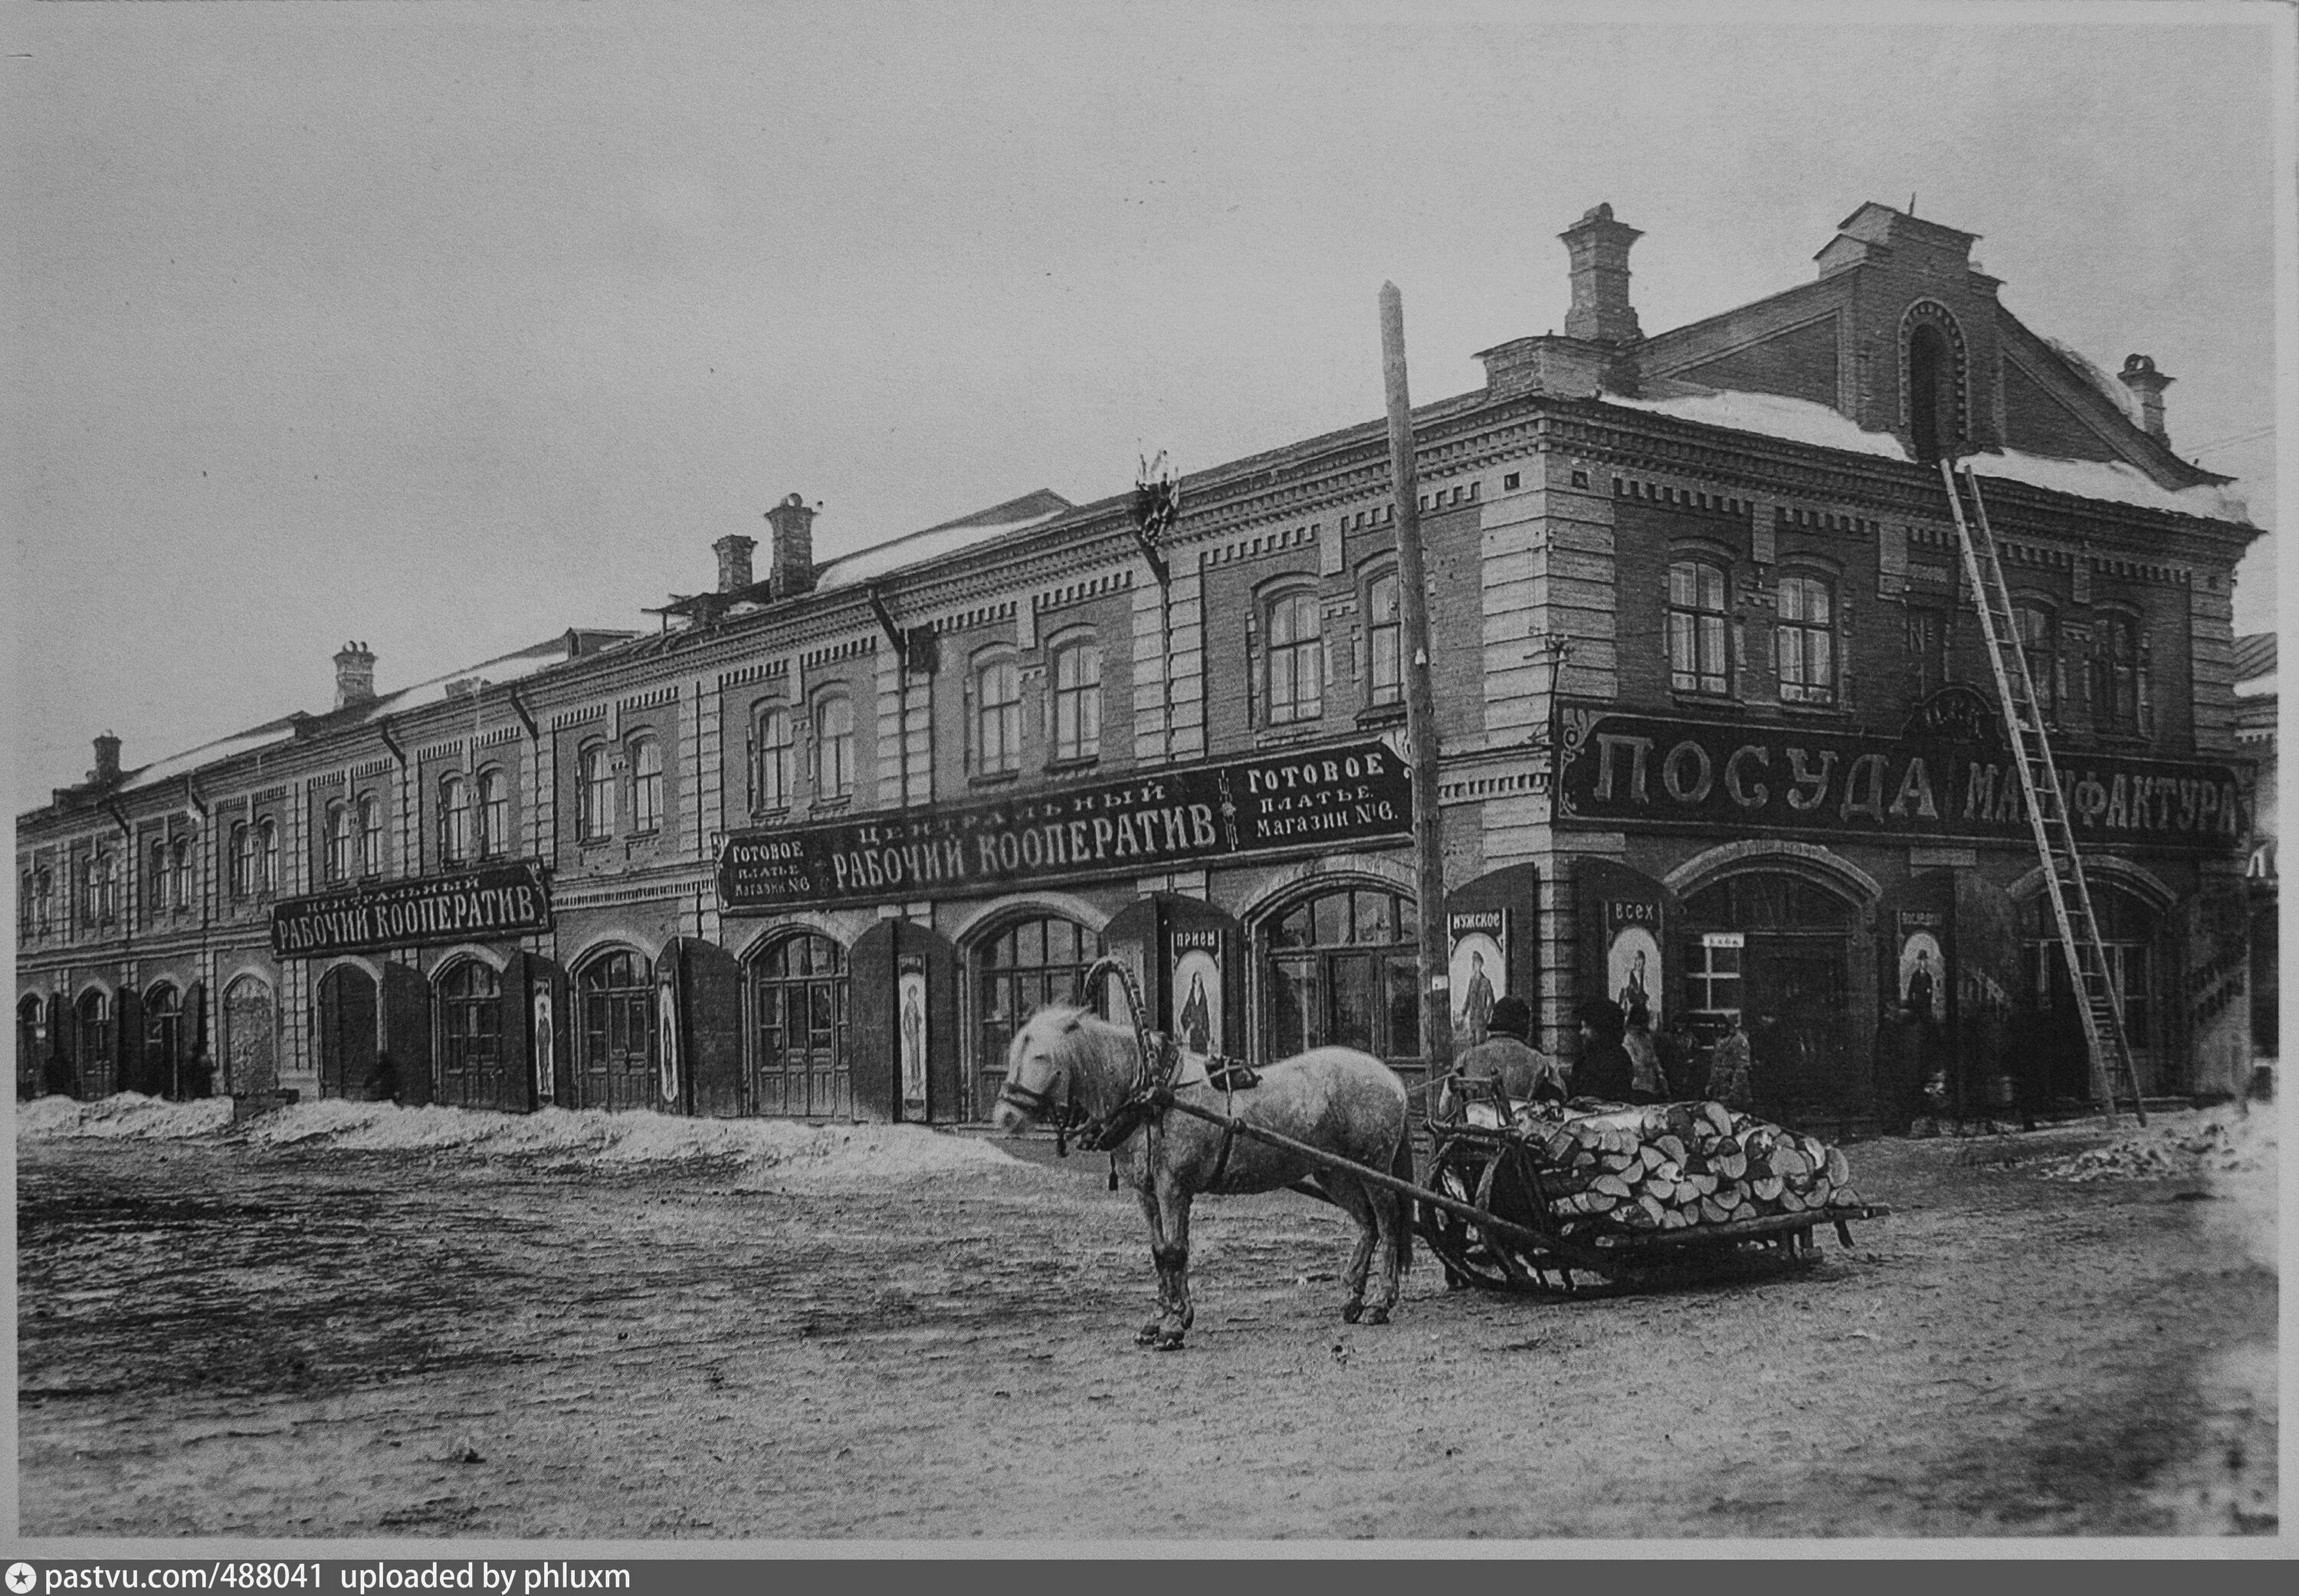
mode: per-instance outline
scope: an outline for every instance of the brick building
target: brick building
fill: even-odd
[[[20,822],[19,1053],[88,1095],[123,1086],[178,1092],[206,1066],[220,1089],[360,1096],[387,1056],[409,1097],[517,1109],[542,1104],[962,1121],[987,1110],[1015,1021],[1107,949],[1134,963],[1162,1025],[1255,1057],[1340,1040],[1419,1071],[1394,542],[1383,425],[1374,421],[1190,475],[1174,524],[1145,549],[1130,495],[1078,507],[1046,491],[833,562],[813,558],[813,510],[796,494],[770,510],[766,573],[749,537],[721,537],[714,591],[672,600],[647,634],[577,633],[386,696],[361,645],[338,654],[336,705],[133,770],[101,739],[96,769]],[[1710,319],[1646,336],[1630,297],[1631,229],[1600,205],[1564,233],[1573,297],[1564,331],[1484,351],[1487,385],[1415,411],[1440,710],[1452,987],[1465,1029],[1505,990],[1531,998],[1547,1046],[1573,1054],[1573,1006],[1592,995],[1752,1030],[1764,1105],[1815,1123],[1869,1117],[1879,1010],[1906,997],[1967,1096],[1990,1092],[2016,1008],[2053,996],[2052,933],[1934,459],[1975,458],[2054,725],[2151,1093],[2224,1090],[2248,1072],[2245,871],[2253,798],[2237,748],[2229,589],[2252,528],[2235,500],[2166,442],[2162,372],[2137,354],[2112,377],[2018,322],[1968,257],[1972,236],[1870,203],[1819,252],[1816,280]]]

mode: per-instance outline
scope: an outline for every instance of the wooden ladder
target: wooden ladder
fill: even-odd
[[[2067,790],[2058,772],[1976,475],[1967,464],[1959,475],[1954,461],[1943,458],[1938,464],[1955,517],[1965,576],[1971,584],[2019,775],[2024,803],[2086,1035],[2094,1091],[2112,1123],[2120,1097],[2126,1094],[2139,1124],[2146,1123],[2119,988],[2112,976],[2081,859],[2068,815]],[[1963,495],[1968,490],[1971,513],[1967,517]]]

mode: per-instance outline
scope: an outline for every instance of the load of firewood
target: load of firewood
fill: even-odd
[[[1656,1104],[1564,1118],[1524,1116],[1518,1121],[1536,1160],[1540,1185],[1564,1235],[1592,1230],[1660,1231],[1748,1220],[1861,1204],[1842,1153],[1806,1136],[1709,1102]]]

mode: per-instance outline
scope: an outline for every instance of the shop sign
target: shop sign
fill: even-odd
[[[306,958],[475,940],[495,941],[549,932],[553,925],[548,873],[540,864],[530,861],[436,876],[365,885],[283,900],[271,908],[271,937],[274,954],[280,958]]]
[[[1709,831],[1734,834],[1783,833],[1921,840],[1950,838],[2032,842],[2020,773],[2008,748],[1940,736],[1898,737],[1617,714],[1573,707],[1562,712],[1559,816],[1568,823]],[[2232,765],[2071,750],[2058,754],[2063,802],[2079,842],[2209,853],[2239,848],[2250,831],[2245,781]]]
[[[1385,744],[1373,742],[1139,775],[1125,780],[973,803],[887,813],[822,825],[754,831],[731,835],[721,844],[718,889],[728,910],[761,910],[803,905],[992,894],[1014,888],[1114,874],[1136,874],[1281,850],[1328,848],[1409,835],[1412,796],[1407,766]]]

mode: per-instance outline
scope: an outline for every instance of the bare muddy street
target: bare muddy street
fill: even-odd
[[[2252,1169],[2071,1181],[2046,1170],[2111,1139],[2096,1125],[2014,1137],[1858,1144],[1847,1149],[1863,1191],[1896,1209],[1806,1273],[1698,1280],[1639,1294],[1559,1303],[1450,1291],[1424,1250],[1391,1327],[1343,1326],[1337,1311],[1348,1227],[1338,1213],[1291,1195],[1201,1203],[1193,1258],[1199,1315],[1185,1351],[1159,1355],[1132,1344],[1154,1288],[1133,1200],[1104,1190],[1104,1162],[916,1130],[884,1129],[773,1155],[732,1134],[620,1160],[343,1135],[269,1140],[207,1128],[142,1137],[19,1134],[21,1528],[39,1536],[1443,1538],[2271,1532],[2276,1523],[2272,1138],[2263,1119],[2251,1122]]]

